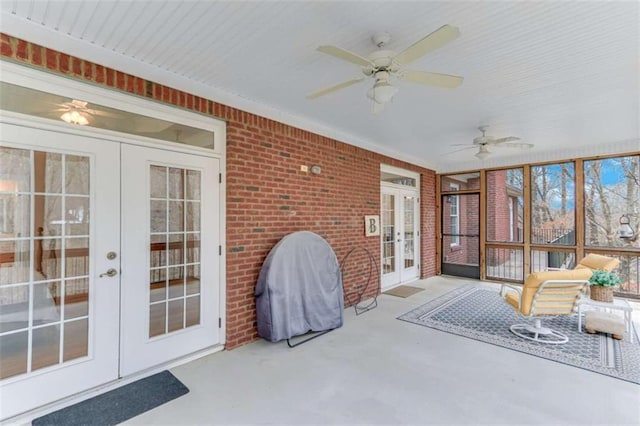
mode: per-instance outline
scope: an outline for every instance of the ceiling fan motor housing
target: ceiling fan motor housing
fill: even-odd
[[[368,76],[375,74],[380,71],[394,72],[398,70],[398,66],[394,66],[393,59],[396,53],[394,51],[386,50],[379,50],[371,53],[368,58],[374,65],[374,67],[363,67],[363,73]]]
[[[483,135],[484,136],[480,136],[473,139],[473,144],[482,146],[487,144],[490,143],[490,138],[487,137]]]

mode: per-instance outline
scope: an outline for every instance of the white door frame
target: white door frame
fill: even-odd
[[[390,280],[391,274],[387,277],[384,276],[382,267],[380,268],[381,278],[381,288],[385,290],[400,284],[412,281],[419,278],[420,274],[420,259],[421,247],[420,224],[420,214],[421,210],[419,201],[420,193],[420,174],[415,172],[383,164],[381,164],[381,173],[390,173],[399,176],[414,179],[415,186],[398,184],[381,181],[381,194],[392,192],[395,196],[395,202],[396,232],[404,233],[404,221],[401,219],[404,208],[401,204],[401,198],[406,195],[416,196],[417,204],[415,207],[414,238],[415,273],[403,276],[404,268],[401,261],[403,257],[397,255],[402,252],[401,245],[396,242],[395,249],[395,270],[393,274],[397,277]],[[381,251],[380,253],[381,265],[383,260],[383,234],[380,238]],[[400,238],[402,244],[404,242],[404,238]]]
[[[0,59],[0,80],[9,83],[88,102],[106,106],[129,112],[210,131],[214,133],[214,149],[210,149],[173,143],[155,139],[92,127],[71,125],[61,121],[47,119],[6,111],[0,111],[0,122],[30,128],[47,130],[55,132],[160,149],[215,158],[219,160],[220,169],[219,220],[219,234],[221,245],[226,241],[226,123],[219,119],[165,105],[110,89],[99,87],[51,74]],[[218,312],[221,319],[219,335],[219,345],[221,349],[226,341],[226,257],[225,250],[221,250],[219,258],[219,298]],[[153,368],[140,373],[144,375],[158,368]],[[190,360],[197,354],[192,354],[184,357]],[[209,352],[201,352],[202,356]],[[180,362],[175,360],[172,365]]]

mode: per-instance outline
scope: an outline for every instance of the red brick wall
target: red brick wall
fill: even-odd
[[[353,247],[362,247],[370,251],[378,263],[380,258],[379,238],[364,238],[363,215],[380,214],[380,164],[384,163],[421,173],[421,278],[435,275],[435,172],[359,148],[187,93],[2,34],[1,56],[21,63],[33,65],[61,74],[214,116],[227,121],[227,246],[227,348],[233,348],[257,338],[255,307],[253,292],[262,263],[272,246],[284,236],[297,230],[311,230],[326,238],[340,259]],[[357,289],[363,286],[368,272],[365,251],[360,251],[353,257],[344,281],[346,305],[352,304]],[[322,167],[321,175],[300,172],[300,165],[318,165]]]
[[[510,214],[509,205],[515,203],[514,208],[514,216],[517,212],[517,199],[513,199],[509,197],[507,189],[507,170],[496,170],[487,172],[487,241],[506,242],[511,241],[510,224]],[[499,265],[507,261],[510,257],[507,250],[490,250],[487,256],[487,265],[492,266]],[[514,235],[516,235],[517,229],[517,223],[514,223]]]
[[[510,218],[509,205],[511,202],[507,193],[507,187],[506,170],[487,171],[487,241],[494,241],[505,242],[510,240],[510,228],[509,230]]]

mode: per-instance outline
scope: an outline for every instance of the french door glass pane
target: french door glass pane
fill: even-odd
[[[382,222],[383,244],[383,257],[382,274],[393,273],[396,269],[395,262],[395,235],[396,231],[395,222],[395,196],[390,194],[382,194]]]
[[[403,196],[404,220],[404,268],[410,268],[415,266],[415,253],[414,249],[415,245],[414,237],[415,233],[415,213],[414,208],[415,198],[412,196]]]
[[[90,157],[4,147],[0,151],[0,165],[3,173],[0,182],[0,311],[0,378],[6,378],[53,366],[88,355],[90,290],[89,282],[90,176]]]
[[[199,324],[200,320],[200,285],[199,281],[200,255],[201,172],[197,170],[153,165],[149,168],[150,178],[150,230],[151,234],[149,286],[149,337],[158,336]]]
[[[30,220],[30,210],[31,198],[28,194],[12,192],[0,193],[0,235],[14,235],[18,237],[28,237],[31,235]],[[0,180],[0,189],[7,188],[10,192],[13,185],[5,185]]]

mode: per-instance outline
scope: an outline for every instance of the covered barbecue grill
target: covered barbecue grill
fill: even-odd
[[[273,247],[262,266],[255,292],[257,308],[257,323],[259,336],[273,342],[304,334],[311,331],[328,331],[342,326],[344,306],[342,280],[338,260],[330,245],[321,236],[309,231],[301,231],[287,235]]]

